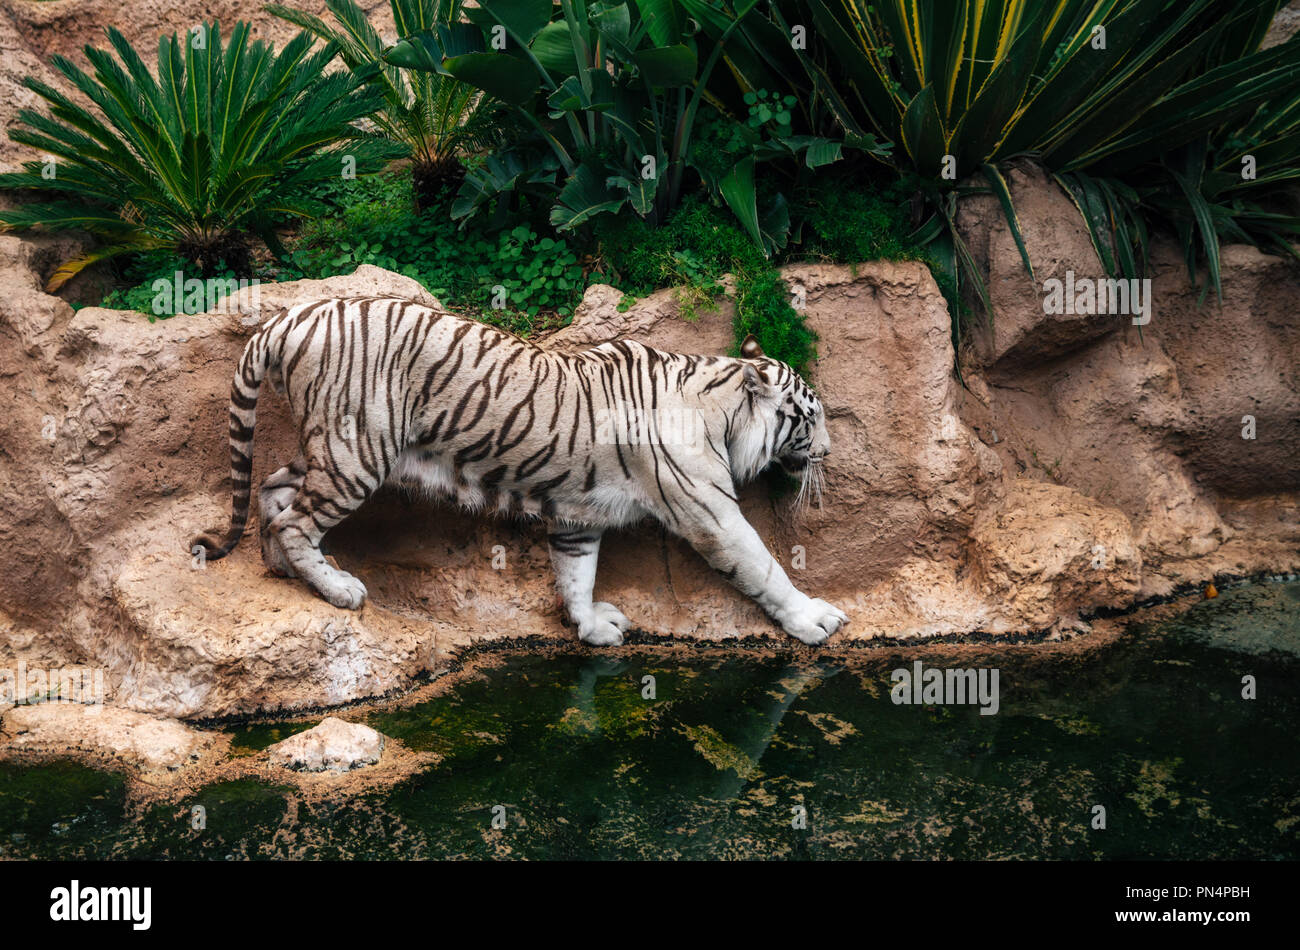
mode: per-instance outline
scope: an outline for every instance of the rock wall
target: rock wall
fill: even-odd
[[[1080,627],[1080,614],[1222,571],[1291,570],[1298,562],[1293,489],[1296,416],[1292,324],[1277,325],[1265,288],[1288,278],[1279,261],[1230,248],[1228,283],[1254,301],[1210,354],[1190,348],[1205,317],[1169,274],[1171,293],[1141,341],[1119,328],[1035,363],[1022,349],[965,370],[966,390],[955,377],[947,310],[926,268],[914,263],[792,267],[784,275],[807,296],[806,318],[821,338],[813,379],[825,400],[833,443],[825,505],[797,519],[761,480],[743,493],[745,512],[801,587],[847,609],[852,622],[837,642],[971,632],[1012,633]],[[150,323],[140,314],[70,306],[39,291],[59,247],[0,236],[0,379],[13,409],[0,422],[0,572],[8,661],[105,666],[112,702],[140,712],[195,718],[331,705],[404,687],[472,643],[517,636],[570,637],[556,608],[541,525],[472,517],[387,489],[328,537],[331,555],[366,582],[372,599],[360,613],[343,612],[264,570],[253,537],[221,563],[197,564],[185,547],[195,530],[223,522],[229,504],[225,433],[229,376],[256,319],[217,313]],[[785,638],[685,545],[648,524],[610,536],[603,548],[596,595],[615,602],[646,634],[716,640],[742,636]],[[595,285],[572,322],[543,345],[567,350],[626,336],[677,351],[722,352],[730,346],[730,305],[686,322],[668,290],[618,312],[619,292]],[[263,308],[340,293],[387,293],[436,304],[417,283],[365,266],[350,276],[261,287]],[[1185,371],[1251,387],[1261,435],[1242,455],[1211,451],[1195,420],[1224,420],[1237,411],[1230,394],[1177,376]],[[267,392],[259,409],[254,466],[259,478],[290,458],[295,443],[278,396]],[[993,266],[1003,251],[995,225],[989,225]],[[1240,474],[1273,465],[1264,481]]]
[[[1300,540],[1300,324],[1295,308],[1300,296],[1300,273],[1293,263],[1242,245],[1222,248],[1223,300],[1192,285],[1179,248],[1160,242],[1152,249],[1149,322],[1139,327],[1127,316],[1046,315],[1041,290],[1032,285],[994,197],[965,201],[958,220],[987,274],[995,312],[992,329],[981,328],[962,359],[970,387],[960,408],[984,441],[992,443],[1007,470],[1073,488],[1123,512],[1131,522],[1144,559],[1140,595],[1165,594],[1180,583],[1203,580],[1219,572],[1244,574],[1289,562]],[[1026,167],[1008,176],[1037,281],[1105,276],[1073,202],[1042,173]],[[1242,437],[1252,424],[1255,438]]]

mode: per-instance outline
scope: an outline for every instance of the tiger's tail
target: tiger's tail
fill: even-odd
[[[270,367],[274,327],[268,326],[257,332],[245,347],[232,382],[229,415],[229,436],[232,488],[232,507],[230,523],[223,537],[218,530],[203,533],[191,540],[190,551],[196,555],[201,548],[207,559],[217,560],[225,556],[238,545],[248,521],[252,487],[252,454],[256,409],[261,384]]]

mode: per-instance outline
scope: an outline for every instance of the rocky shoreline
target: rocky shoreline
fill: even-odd
[[[271,719],[255,716],[190,723],[137,713],[110,704],[100,708],[62,704],[14,706],[0,720],[0,762],[33,765],[63,760],[120,773],[125,777],[130,803],[179,802],[206,785],[247,779],[287,787],[306,800],[338,800],[390,788],[438,762],[438,754],[414,750],[359,723],[370,713],[409,708],[446,694],[467,680],[475,679],[520,650],[550,654],[590,653],[579,644],[531,637],[527,643],[510,645],[490,640],[469,648],[436,676],[391,695],[361,699],[342,708],[304,710]],[[1096,619],[1087,634],[1019,642],[941,638],[904,644],[893,641],[858,641],[829,652],[825,658],[849,667],[878,667],[883,659],[895,657],[926,663],[993,665],[1022,654],[1045,662],[1068,657],[1085,657],[1114,645],[1131,627],[1166,621],[1201,601],[1203,594],[1191,593],[1132,611],[1123,616]],[[821,656],[813,650],[775,647],[750,637],[743,643],[703,643],[692,641],[629,643],[624,653],[660,660],[698,654],[700,650],[787,657],[793,662],[816,665]],[[273,723],[290,737],[258,750],[235,748],[237,730],[253,723]],[[315,763],[304,767],[300,749],[311,746]],[[339,725],[373,734],[359,742]]]

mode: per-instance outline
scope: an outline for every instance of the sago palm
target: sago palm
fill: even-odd
[[[371,70],[372,82],[383,92],[385,104],[374,121],[390,138],[409,147],[412,160],[413,188],[418,206],[424,207],[457,185],[464,176],[461,156],[491,141],[497,130],[494,102],[473,86],[449,76],[404,70],[383,61],[384,42],[355,0],[325,0],[336,27],[311,14],[279,4],[268,4],[267,11],[339,46],[342,58],[350,68]],[[460,21],[462,0],[389,0],[399,38]]]
[[[99,247],[60,265],[47,286],[52,292],[90,263],[124,253],[168,249],[209,274],[224,264],[244,273],[250,264],[249,234],[257,234],[275,248],[274,223],[285,216],[311,214],[311,206],[300,197],[309,185],[343,175],[380,169],[392,146],[353,124],[376,111],[382,98],[351,72],[325,70],[337,49],[328,46],[313,52],[314,39],[304,31],[278,52],[260,41],[249,43],[249,24],[237,22],[224,48],[217,22],[197,27],[181,39],[174,34],[160,38],[156,77],[120,32],[110,27],[107,35],[114,52],[85,47],[93,74],[56,55],[51,63],[94,107],[84,107],[63,93],[29,76],[23,83],[49,104],[49,114],[25,108],[9,137],[43,152],[49,159],[25,163],[24,171],[0,175],[0,188],[37,190],[50,200],[0,212],[0,223],[8,229],[85,230],[103,239]]]

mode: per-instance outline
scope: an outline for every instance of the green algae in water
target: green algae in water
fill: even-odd
[[[1300,706],[1297,689],[1300,585],[1262,585],[1231,590],[1162,625],[1139,628],[1109,647],[1082,654],[989,651],[984,661],[946,657],[942,646],[896,654],[872,651],[832,660],[713,652],[667,657],[647,652],[509,657],[429,702],[368,715],[368,724],[412,747],[438,752],[441,762],[390,790],[332,804],[300,801],[294,793],[253,782],[223,783],[181,802],[126,815],[121,780],[77,766],[0,767],[0,855],[45,857],[368,858],[1026,858],[1071,859],[1300,858],[1300,755],[1293,728]],[[889,673],[919,656],[927,667],[990,665],[1000,668],[1000,712],[981,717],[978,707],[893,705]],[[1257,699],[1242,699],[1242,676],[1255,677]],[[205,808],[207,829],[189,826],[195,804]],[[1106,829],[1091,828],[1095,804],[1106,808]]]
[[[230,750],[233,756],[245,756],[252,755],[265,749],[272,745],[319,724],[319,720],[307,722],[259,722],[249,723],[235,729],[232,733]]]
[[[217,783],[206,787],[183,803],[154,805],[141,810],[128,810],[124,781],[120,776],[69,763],[26,766],[0,762],[0,858],[43,859],[252,859],[283,855],[275,839],[289,813],[288,788],[246,780]],[[196,828],[196,815],[201,815],[202,828]]]
[[[126,801],[125,782],[121,776],[66,762],[58,762],[38,768],[21,768],[0,762],[0,859],[22,859],[55,855],[72,859],[88,859],[105,856],[125,830],[122,821]]]

